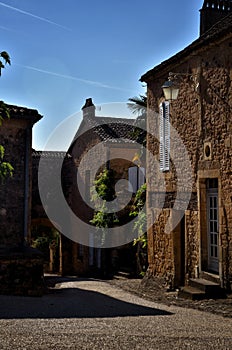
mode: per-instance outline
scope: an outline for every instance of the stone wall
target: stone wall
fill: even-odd
[[[220,251],[219,272],[222,285],[229,288],[232,277],[232,224],[231,201],[232,195],[231,191],[232,181],[231,171],[232,147],[232,121],[230,109],[232,102],[232,87],[231,83],[232,71],[231,59],[232,49],[232,39],[228,39],[203,48],[190,57],[186,57],[185,61],[166,66],[153,76],[148,77],[148,101],[151,112],[148,117],[148,130],[158,130],[159,126],[158,119],[158,106],[162,98],[161,86],[167,78],[169,71],[188,73],[194,75],[195,83],[187,76],[181,77],[179,95],[177,100],[171,102],[170,117],[171,124],[177,131],[187,150],[190,159],[193,184],[191,190],[191,177],[189,181],[189,187],[183,191],[191,191],[191,198],[185,213],[185,277],[195,277],[195,267],[201,264],[200,248],[203,232],[206,228],[201,225],[199,210],[202,205],[199,185],[199,181],[204,181],[208,178],[217,177],[219,182],[219,231]],[[175,164],[171,163],[171,168],[169,172],[160,174],[157,165],[152,159],[159,159],[159,140],[148,135],[148,147],[153,155],[148,161],[147,175],[148,181],[148,195],[152,197],[151,193],[160,192],[162,188],[165,199],[163,207],[170,208],[170,213],[177,189],[177,178],[178,168],[181,164],[182,153],[178,149],[175,140],[171,138],[171,157],[175,155]],[[162,212],[157,222],[153,227],[153,242],[151,232],[149,243],[154,246],[149,249],[150,268],[154,275],[166,274],[167,278],[171,275],[174,282],[175,278],[174,263],[170,263],[170,247],[162,240],[163,224],[166,220],[167,212]],[[157,174],[158,179],[154,185],[154,174]],[[148,209],[156,207],[149,202]],[[205,152],[207,144],[211,154]],[[185,171],[182,176],[186,176]]]
[[[128,179],[128,168],[133,165],[132,160],[139,148],[132,143],[124,144],[117,143],[116,141],[112,142],[109,140],[103,141],[94,128],[89,130],[87,127],[87,131],[77,137],[75,141],[69,149],[69,153],[75,166],[72,170],[72,179],[71,192],[69,198],[69,205],[77,217],[87,223],[92,219],[94,212],[90,204],[91,195],[90,191],[97,174],[106,166],[115,171],[116,181],[120,179]],[[90,267],[89,262],[89,247],[80,245],[62,236],[62,273],[86,274],[91,273],[96,273],[96,266]],[[98,251],[94,248],[93,254],[94,265],[96,265]],[[78,242],[78,227],[72,227],[73,231],[77,242]],[[122,221],[127,216],[121,210]],[[82,186],[83,198],[80,192]],[[64,173],[70,170],[64,169]],[[87,234],[91,233],[91,228]],[[78,172],[78,182],[77,179],[77,170]],[[104,259],[103,254],[101,259]]]
[[[41,296],[45,291],[45,286],[43,278],[43,261],[41,253],[31,248],[26,247],[17,252],[12,251],[12,250],[3,255],[0,252],[0,293],[4,294],[34,296]]]
[[[61,158],[64,158],[61,175],[61,179],[64,196],[70,208],[78,218],[89,224],[89,220],[93,217],[93,209],[87,204],[91,197],[90,190],[96,175],[104,166],[110,166],[115,172],[116,176],[116,180],[123,178],[128,178],[128,166],[135,166],[131,161],[138,149],[133,144],[129,147],[128,145],[112,144],[108,142],[103,143],[96,133],[90,131],[85,132],[83,136],[79,136],[69,150],[67,156],[62,152],[33,152],[33,165],[32,208],[32,224],[53,227],[45,211],[41,202],[38,185],[38,172],[40,160],[42,156],[44,173],[41,179],[41,183],[44,188],[45,193],[49,193],[49,197],[57,195],[55,184],[46,188],[49,178],[52,178],[57,173]],[[59,272],[64,275],[69,274],[84,275],[96,272],[89,265],[89,247],[78,244],[79,227],[72,226],[72,235],[77,242],[75,242],[61,234],[60,247],[60,267]],[[128,219],[128,213],[125,214],[124,211],[120,211],[120,220]],[[83,199],[78,186],[82,186],[84,193]],[[97,262],[97,251],[94,249],[94,261]],[[107,164],[107,158],[114,158]],[[59,208],[59,202],[58,200],[56,212]],[[79,174],[78,182],[77,179],[77,169]],[[59,223],[57,226],[59,230]]]
[[[10,119],[5,119],[0,127],[0,144],[4,146],[5,150],[5,154],[4,161],[10,162],[14,169],[12,177],[8,177],[0,185],[0,293],[9,294],[20,294],[24,295],[41,294],[42,286],[43,268],[43,260],[41,254],[29,247],[30,237],[31,211],[31,199],[32,167],[31,158],[32,128],[34,123],[38,121],[41,117],[36,110],[27,109],[22,107],[7,105],[8,110],[10,115]]]
[[[150,247],[148,251],[149,252],[149,265],[151,269],[152,267],[153,272],[156,277],[160,277],[164,279],[168,287],[173,287],[174,264],[173,243],[173,233],[165,233],[165,228],[167,224],[168,219],[170,216],[170,212],[168,209],[164,209],[160,214],[155,222],[152,227],[153,231],[152,240],[153,238],[152,246],[153,256],[150,255],[151,254]],[[148,215],[152,215],[153,217],[157,215],[154,210],[150,209],[148,212]],[[150,241],[151,236],[148,235],[149,239],[149,248],[151,243]]]
[[[186,249],[185,254],[185,256],[186,284],[189,277],[196,277],[196,267],[199,267],[199,249],[200,243],[199,241],[200,239],[197,228],[198,226],[198,211],[194,211],[188,210],[185,213],[185,230],[186,228],[185,237],[186,240],[185,245]]]
[[[25,160],[26,130],[25,123],[13,120],[8,120],[3,122],[1,129],[0,143],[5,147],[5,161],[10,162],[14,169],[13,177],[8,177],[0,187],[0,208],[1,234],[0,245],[18,245],[22,243],[24,239],[25,221],[24,214],[26,202],[25,201]]]

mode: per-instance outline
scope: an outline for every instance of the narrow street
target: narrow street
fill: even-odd
[[[219,349],[228,350],[232,348],[232,320],[208,313],[195,310],[163,305],[145,300],[122,290],[101,280],[80,280],[72,281],[68,280],[56,285],[52,293],[39,298],[25,297],[0,296],[0,350],[23,349],[47,349],[135,349]]]

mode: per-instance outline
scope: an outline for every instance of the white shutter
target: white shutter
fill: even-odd
[[[160,144],[160,170],[163,171],[164,171],[164,117],[163,103],[160,104],[159,115],[159,126]]]
[[[164,130],[165,138],[165,155],[164,170],[166,171],[170,170],[170,116],[170,103],[166,101],[164,104],[165,116],[164,120],[165,124],[165,132]]]
[[[138,173],[139,176],[138,181],[138,190],[145,182],[145,168],[141,167],[139,167],[138,170],[139,170]]]
[[[159,113],[160,119],[160,125],[159,129],[160,133],[160,170],[163,171],[169,171],[170,165],[170,131],[169,110],[169,102],[166,101],[160,104],[160,115]]]
[[[128,170],[128,174],[129,186],[128,191],[133,192],[131,193],[136,193],[137,191],[137,168],[136,166],[134,167],[130,167]]]

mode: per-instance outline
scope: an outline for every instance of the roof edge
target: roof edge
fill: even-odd
[[[32,109],[25,107],[15,105],[11,105],[4,102],[5,105],[8,110],[9,114],[11,119],[16,119],[29,120],[34,124],[44,117],[35,109]]]
[[[161,69],[163,70],[167,69],[169,65],[172,65],[176,63],[180,63],[180,59],[182,61],[186,60],[189,55],[194,51],[199,50],[203,47],[208,44],[214,40],[219,40],[224,34],[229,35],[232,31],[232,14],[229,14],[224,18],[213,26],[206,32],[197,39],[176,54],[167,59],[151,69],[141,76],[140,81],[143,82],[148,82],[150,77]],[[229,23],[220,30],[220,26],[224,21]]]

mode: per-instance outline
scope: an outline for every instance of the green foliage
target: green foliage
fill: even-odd
[[[142,248],[145,248],[147,245],[147,236],[146,232],[143,231],[146,230],[146,213],[144,212],[139,212],[137,216],[137,219],[134,224],[134,231],[136,231],[138,235],[138,238],[134,239],[134,245],[135,245],[139,242],[143,243],[142,244]]]
[[[139,95],[139,97],[135,96],[131,98],[127,99],[131,102],[127,103],[128,108],[132,111],[132,113],[139,115],[137,116],[141,116],[145,114],[146,114],[147,102],[147,95],[145,92],[145,95]]]
[[[9,120],[10,116],[9,111],[7,107],[3,101],[0,101],[0,125],[1,125],[3,120],[8,118]]]
[[[5,151],[3,146],[1,144],[0,146],[0,159],[3,159]]]
[[[49,260],[49,241],[48,237],[37,237],[32,243],[32,247],[37,249],[41,251],[43,254],[45,259],[48,260]]]
[[[9,64],[10,66],[11,62],[10,57],[8,53],[6,51],[2,51],[1,53],[0,51],[0,76],[1,74],[1,70],[6,67],[4,66],[7,64]],[[4,61],[4,65],[3,63]]]
[[[143,207],[145,203],[146,199],[146,191],[147,187],[146,183],[144,184],[140,187],[136,193],[134,205],[135,206],[135,210],[140,211]]]
[[[32,242],[31,246],[39,250],[43,253],[45,260],[49,261],[50,257],[49,245],[50,247],[51,243],[57,250],[59,243],[59,232],[54,229],[48,227],[40,226],[32,228],[31,237],[32,235]]]
[[[104,229],[110,227],[111,227],[119,221],[115,213],[106,213],[106,201],[103,201],[103,202],[102,206],[99,206],[97,210],[94,213],[93,219],[89,222],[93,224],[93,225],[100,229]]]
[[[0,162],[0,183],[3,183],[5,178],[8,176],[13,176],[13,172],[14,168],[12,167],[10,163],[6,162]]]
[[[138,238],[134,239],[134,245],[135,245],[139,242],[143,243],[142,244],[142,248],[145,248],[147,245],[147,235],[145,231],[146,231],[146,211],[142,210],[145,204],[146,198],[146,184],[143,184],[138,190],[136,194],[133,206],[133,210],[131,211],[129,215],[131,216],[138,217],[135,221],[134,226],[133,228],[136,233]]]
[[[137,235],[137,238],[134,239],[133,245],[137,247],[136,257],[137,265],[137,272],[140,276],[144,276],[148,265],[147,258],[147,244],[146,221],[146,214],[145,210],[142,210],[144,207],[146,199],[146,183],[139,188],[136,194],[133,206],[133,210],[128,215],[136,217],[133,228]]]
[[[105,169],[96,177],[98,178],[94,181],[94,185],[91,191],[92,196],[90,200],[94,203],[95,211],[93,217],[90,221],[90,223],[98,228],[101,232],[101,238],[103,244],[104,242],[104,230],[109,227],[111,227],[118,223],[118,219],[115,213],[106,213],[106,202],[111,201],[115,198],[114,182],[115,182],[114,178],[114,174],[112,170]],[[100,196],[101,200],[98,200]]]
[[[4,157],[4,148],[1,144],[0,146],[0,183],[2,183],[7,176],[12,176],[13,174],[13,170],[14,170],[10,163],[6,162],[3,161]]]
[[[127,105],[130,110],[131,110],[133,114],[137,114],[137,118],[135,119],[134,126],[134,130],[132,134],[132,137],[136,139],[136,141],[142,145],[140,152],[140,159],[143,155],[144,147],[146,147],[146,125],[147,105],[147,93],[144,94],[146,95],[139,95],[137,98],[136,96],[128,99],[131,102],[127,103]]]
[[[97,177],[95,181],[94,180],[94,185],[92,189],[91,188],[92,197],[92,201],[96,201],[99,195],[102,199],[106,201],[110,201],[114,199],[115,198],[114,181],[114,174],[113,170],[109,170],[105,168]],[[94,190],[96,190],[95,194],[94,195]]]

